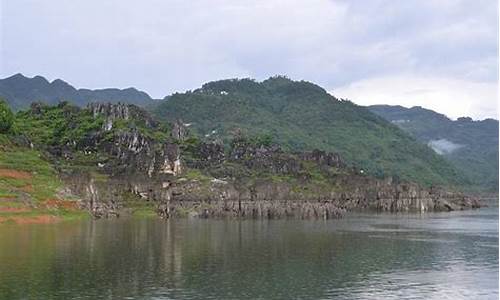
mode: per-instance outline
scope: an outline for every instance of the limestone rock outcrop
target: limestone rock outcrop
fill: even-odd
[[[186,125],[178,119],[171,127],[170,135],[158,139],[160,126],[148,113],[133,105],[89,103],[87,109],[94,118],[101,118],[105,120],[101,129],[89,133],[77,142],[51,147],[49,151],[55,160],[63,160],[72,165],[86,157],[93,164],[92,168],[75,167],[61,170],[61,176],[70,188],[83,199],[82,205],[97,217],[107,217],[121,215],[126,208],[125,197],[134,197],[139,201],[153,203],[159,215],[166,217],[186,216],[207,217],[274,218],[335,218],[347,211],[364,210],[399,212],[409,211],[418,212],[456,210],[479,207],[479,202],[462,194],[434,187],[428,188],[407,182],[395,182],[392,178],[378,179],[354,170],[345,163],[338,154],[315,150],[310,152],[290,153],[273,144],[256,143],[239,136],[227,147],[219,140],[202,141],[190,139]],[[124,130],[114,126],[122,120],[135,122]],[[38,107],[33,106],[34,113],[44,113]]]

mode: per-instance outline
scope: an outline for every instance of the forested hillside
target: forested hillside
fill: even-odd
[[[335,98],[317,85],[303,81],[293,81],[285,77],[273,77],[261,82],[249,79],[216,81],[208,83],[193,91],[173,94],[153,109],[155,115],[163,120],[173,120],[179,118],[188,123],[202,136],[227,140],[234,130],[241,130],[247,134],[276,142],[293,151],[319,149],[340,153],[349,163],[365,172],[379,177],[390,176],[428,184],[463,184],[464,180],[453,166],[425,145],[420,143],[396,126],[371,112],[366,108],[356,105],[351,102]]]
[[[498,143],[499,125],[498,120],[490,119],[475,121],[470,118],[460,118],[454,121],[439,113],[419,107],[406,108],[399,106],[377,105],[369,107],[372,111],[406,131],[423,143],[427,144],[453,164],[466,175],[469,181],[479,189],[494,192],[498,191]]]

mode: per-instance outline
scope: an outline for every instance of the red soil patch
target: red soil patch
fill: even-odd
[[[32,178],[32,174],[28,172],[15,170],[9,169],[0,169],[0,177],[5,177],[19,179],[30,179]]]
[[[15,207],[0,207],[0,212],[26,212],[31,210],[29,208]]]
[[[17,224],[46,224],[55,223],[61,220],[60,219],[60,218],[55,216],[47,215],[42,215],[38,216],[20,216],[4,217],[0,217],[0,223],[5,222],[11,220],[15,222]]]
[[[49,199],[41,203],[46,207],[49,208],[65,209],[70,210],[76,210],[80,207],[78,207],[78,203],[75,201],[63,200],[53,199]]]

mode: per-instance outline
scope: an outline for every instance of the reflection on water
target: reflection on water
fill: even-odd
[[[123,299],[265,299],[405,299],[498,299],[498,214],[496,208],[474,211],[418,215],[351,215],[341,220],[315,221],[126,220],[108,220],[46,225],[6,225],[0,227],[0,299]]]

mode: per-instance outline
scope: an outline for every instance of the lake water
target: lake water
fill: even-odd
[[[38,225],[0,225],[0,299],[498,299],[498,207],[472,211],[416,215],[366,214],[352,214],[340,220],[318,221],[257,221],[121,219]]]

